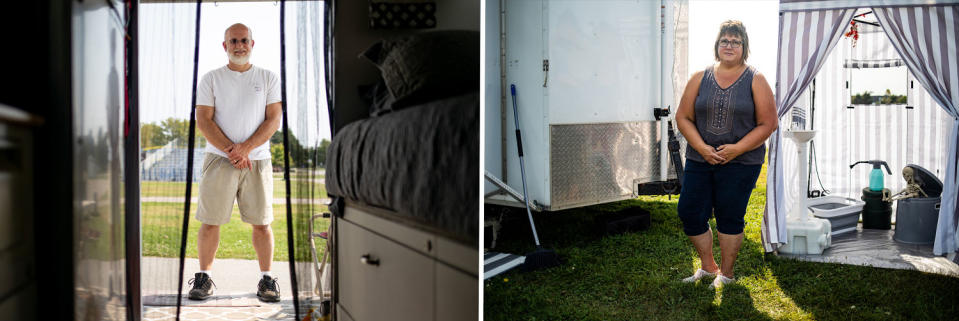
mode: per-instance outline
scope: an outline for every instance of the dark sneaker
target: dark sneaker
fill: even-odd
[[[213,288],[215,285],[210,277],[205,273],[199,272],[195,273],[195,277],[188,282],[194,286],[189,293],[189,299],[194,300],[203,300],[207,299],[211,297],[213,293]]]
[[[259,281],[258,286],[257,296],[261,301],[266,302],[280,302],[280,293],[278,285],[276,279],[269,276],[264,275],[262,279]]]

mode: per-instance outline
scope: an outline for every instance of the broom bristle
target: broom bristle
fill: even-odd
[[[552,250],[541,248],[538,249],[526,255],[525,261],[521,270],[526,272],[544,269],[546,269],[557,266],[561,264],[558,254]]]

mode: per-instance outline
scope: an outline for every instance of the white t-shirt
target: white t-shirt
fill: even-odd
[[[226,65],[205,74],[197,86],[196,105],[214,106],[214,120],[228,139],[235,143],[239,143],[247,140],[253,135],[265,119],[266,105],[281,102],[280,81],[278,77],[274,72],[254,66],[244,72],[231,71]],[[263,144],[254,148],[249,155],[250,160],[271,159],[269,140]],[[227,157],[225,152],[208,143],[204,151]]]

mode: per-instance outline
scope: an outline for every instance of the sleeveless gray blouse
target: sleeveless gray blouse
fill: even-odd
[[[705,70],[694,105],[696,129],[707,145],[715,147],[725,144],[734,144],[741,139],[757,125],[755,119],[755,107],[751,87],[752,82],[755,71],[754,67],[749,66],[732,85],[724,89],[720,87],[715,78],[712,65]],[[755,149],[744,153],[729,162],[750,165],[763,164],[765,154],[765,143]],[[687,148],[686,153],[687,159],[705,163],[703,158],[695,149]]]

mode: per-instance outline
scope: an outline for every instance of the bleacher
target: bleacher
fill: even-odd
[[[148,181],[186,181],[188,148],[182,147],[177,147],[177,142],[174,141],[159,149],[149,151],[141,162],[141,169],[140,174],[141,180]],[[193,163],[193,181],[198,183],[205,154],[204,147],[195,147]]]

